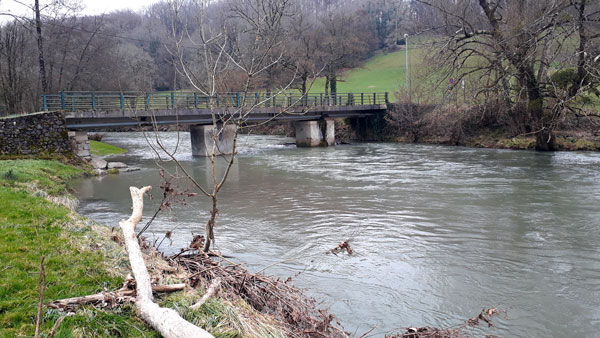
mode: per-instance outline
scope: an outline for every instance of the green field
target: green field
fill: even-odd
[[[365,64],[359,67],[344,72],[339,79],[338,85],[338,92],[352,92],[356,93],[365,92],[389,92],[390,94],[404,90],[406,83],[406,67],[405,63],[406,52],[403,50],[398,51],[386,54],[381,53],[367,60]],[[409,49],[409,74],[413,70],[422,67],[422,50],[418,49]],[[324,92],[325,78],[319,78],[314,83],[311,89],[311,93],[317,93]]]

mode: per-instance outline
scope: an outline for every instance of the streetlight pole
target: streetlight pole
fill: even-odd
[[[405,47],[406,53],[405,57],[406,65],[406,94],[408,98],[410,98],[409,81],[409,74],[408,55],[408,34],[404,34],[405,42]]]

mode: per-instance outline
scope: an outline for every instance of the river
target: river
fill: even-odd
[[[496,327],[485,331],[503,337],[597,337],[600,328],[600,154],[591,152],[544,153],[410,144],[364,143],[324,148],[301,149],[284,143],[294,141],[285,137],[244,135],[240,139],[240,154],[220,196],[220,213],[215,231],[217,248],[256,271],[277,262],[283,262],[267,269],[266,273],[293,278],[295,285],[303,288],[333,312],[347,331],[360,335],[375,326],[369,337],[377,337],[410,326],[446,327],[459,325],[486,307],[495,307],[508,311],[495,319]],[[100,222],[113,226],[130,214],[129,185],[153,185],[154,199],[147,202],[144,213],[148,219],[160,201],[159,177],[155,157],[141,133],[108,133],[104,141],[129,149],[127,154],[110,158],[140,167],[140,171],[80,180],[73,187],[80,202],[79,212]],[[150,238],[161,238],[167,230],[174,234],[162,244],[161,251],[174,252],[188,245],[193,233],[201,234],[208,216],[209,200],[196,196],[187,200],[188,206],[176,205],[172,212],[161,214],[151,227]],[[181,133],[177,157],[202,184],[208,182],[210,171],[206,158],[192,158],[188,133]],[[354,254],[331,255],[324,253],[349,238]],[[160,133],[167,148],[174,149],[177,143],[177,133]],[[172,163],[161,163],[167,168],[173,169]]]

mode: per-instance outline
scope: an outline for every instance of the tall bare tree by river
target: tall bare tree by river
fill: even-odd
[[[593,76],[600,65],[592,56],[590,48],[598,38],[600,14],[597,3],[587,0],[528,1],[516,0],[495,1],[483,0],[463,0],[452,2],[440,0],[418,0],[419,5],[433,9],[437,14],[434,21],[423,27],[435,33],[437,55],[436,59],[444,75],[441,81],[447,81],[447,77],[453,77],[452,89],[466,77],[473,75],[486,79],[479,82],[480,87],[476,89],[476,95],[493,93],[493,98],[502,97],[522,133],[536,135],[536,150],[556,150],[555,126],[564,114],[577,110],[580,97],[595,89],[598,85]]]

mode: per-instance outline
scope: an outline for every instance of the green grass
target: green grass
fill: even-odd
[[[45,265],[47,282],[46,301],[95,293],[106,289],[116,289],[123,280],[107,273],[103,252],[81,244],[88,243],[92,235],[90,227],[75,228],[66,231],[65,224],[70,222],[69,210],[51,203],[40,197],[35,197],[26,192],[6,187],[0,187],[0,258],[0,337],[32,336],[35,328],[36,301],[41,257],[46,256]],[[136,318],[133,311],[125,308],[122,313],[108,312],[92,309],[67,318],[63,323],[56,337],[70,337],[74,335],[88,337],[141,336],[140,331],[150,337],[154,333],[142,322]],[[55,311],[46,310],[43,331],[47,333],[61,314]]]
[[[379,54],[367,60],[364,65],[347,71],[343,73],[338,84],[338,92],[352,92],[356,93],[365,92],[388,92],[393,93],[405,88],[406,80],[405,50],[398,51],[386,54]],[[422,49],[409,49],[409,71],[413,70],[422,65]],[[314,83],[311,89],[311,93],[317,93],[324,92],[325,78],[319,78]]]
[[[0,161],[0,186],[17,187],[22,187],[30,184],[34,184],[51,195],[56,195],[66,193],[66,188],[65,183],[69,180],[83,174],[83,170],[54,161],[50,160],[36,160],[26,159],[24,160],[6,160]]]
[[[127,150],[110,144],[98,141],[92,140],[90,140],[90,152],[94,155],[98,156],[102,156],[125,153]]]
[[[38,285],[41,257],[45,256],[47,287],[45,298],[46,303],[53,300],[90,294],[107,289],[119,288],[123,278],[118,278],[108,272],[104,253],[96,244],[106,245],[94,230],[82,220],[77,221],[69,209],[50,202],[41,196],[33,196],[28,189],[28,184],[32,183],[52,194],[66,194],[65,181],[83,174],[82,170],[53,161],[43,160],[0,160],[0,337],[34,336]],[[118,312],[87,309],[65,319],[55,337],[71,337],[158,336],[139,319],[130,307],[122,307]],[[54,310],[44,309],[45,320],[41,330],[47,334],[54,323],[62,314]]]

